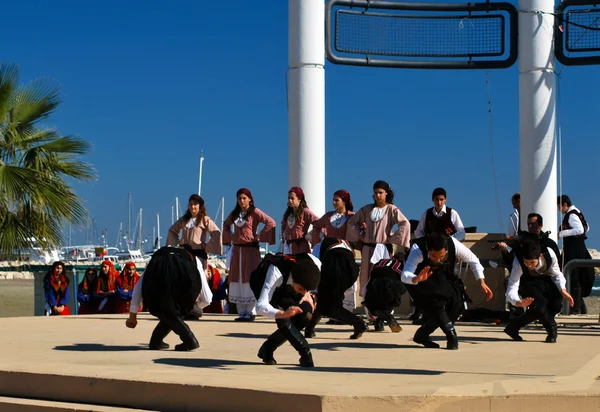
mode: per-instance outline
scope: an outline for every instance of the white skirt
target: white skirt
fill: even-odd
[[[253,292],[251,288],[249,283],[234,282],[229,285],[229,299],[230,303],[239,304],[255,304],[256,300]]]

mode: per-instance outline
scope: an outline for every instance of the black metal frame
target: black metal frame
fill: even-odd
[[[451,69],[479,69],[508,68],[516,62],[518,54],[518,13],[515,6],[507,2],[489,3],[464,3],[460,4],[436,3],[410,3],[380,0],[328,0],[326,5],[325,16],[326,44],[326,56],[330,62],[336,64],[360,66],[406,68]],[[370,58],[368,54],[364,58],[340,56],[334,55],[332,38],[333,10],[335,6],[343,6],[353,8],[392,10],[422,11],[463,12],[467,13],[476,12],[504,11],[508,13],[510,28],[509,54],[505,60],[447,61],[415,60],[406,60],[378,59]]]
[[[557,60],[565,66],[588,65],[596,65],[600,64],[600,55],[596,56],[589,56],[571,57],[565,55],[565,48],[573,54],[580,54],[591,50],[572,50],[568,49],[565,43],[569,24],[567,19],[564,17],[566,9],[573,6],[595,6],[599,3],[594,3],[593,0],[565,0],[560,4],[558,5],[555,11],[555,22],[554,26],[555,42],[555,53]],[[563,26],[564,32],[560,29],[561,23]]]

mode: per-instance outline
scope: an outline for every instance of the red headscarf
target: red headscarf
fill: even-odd
[[[101,266],[105,265],[109,267],[109,271],[108,275],[105,275],[101,268],[99,272],[97,290],[97,292],[106,292],[115,291],[116,281],[119,275],[112,262],[108,260],[103,261]]]
[[[62,261],[54,262],[46,276],[48,279],[50,286],[54,292],[56,296],[63,297],[65,296],[66,290],[69,284],[69,279],[65,271],[65,265]],[[55,271],[60,265],[63,269],[60,275],[56,275]]]
[[[236,194],[236,198],[243,194],[250,198],[251,201],[253,201],[253,197],[249,189],[245,188],[240,188],[237,192]]]
[[[81,290],[84,295],[87,295],[96,290],[97,284],[97,272],[95,268],[88,268],[86,271],[83,279],[79,286]],[[91,281],[88,281],[88,275],[89,275],[93,273],[94,277]]]
[[[117,281],[118,285],[125,290],[132,290],[135,286],[140,277],[136,270],[131,277],[128,274],[127,270],[130,266],[136,269],[136,266],[134,262],[127,262],[124,267],[124,268]]]
[[[350,194],[348,191],[341,189],[343,190],[339,190],[334,193],[334,197],[339,197],[344,203],[347,211],[353,211],[353,204],[351,199]]]
[[[290,193],[295,193],[297,197],[301,200],[305,200],[305,196],[303,190],[299,187],[293,187],[287,192]]]

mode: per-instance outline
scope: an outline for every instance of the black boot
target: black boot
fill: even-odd
[[[444,332],[447,338],[447,345],[446,349],[453,350],[458,350],[458,339],[454,325],[447,313],[444,311],[439,314],[438,320],[440,329]]]
[[[545,340],[546,343],[556,343],[557,339],[557,324],[555,320],[554,316],[549,310],[545,309],[545,310],[540,311],[540,321],[547,332],[547,336]]]
[[[519,334],[520,329],[524,327],[538,318],[538,315],[534,310],[530,309],[518,317],[514,319],[508,324],[503,331],[515,341],[523,341],[523,338]]]
[[[291,319],[278,319],[277,322],[279,329],[288,341],[300,355],[300,366],[307,367],[314,367],[309,345],[299,329],[292,323]]]
[[[318,310],[313,313],[311,318],[308,324],[305,329],[304,334],[305,338],[314,338],[316,335],[314,331],[315,328],[318,324],[322,318],[321,314]]]
[[[171,332],[171,328],[165,323],[159,320],[159,321],[152,334],[149,344],[149,350],[164,350],[169,348],[169,345],[164,342],[164,338]]]
[[[187,324],[175,313],[170,312],[160,314],[159,319],[166,324],[179,336],[182,341],[182,343],[175,346],[175,351],[190,351],[198,348],[199,344],[194,335]]]
[[[358,316],[351,312],[343,308],[336,308],[331,311],[331,316],[345,323],[354,327],[354,332],[349,338],[354,340],[359,339],[368,328],[367,324]]]
[[[424,324],[417,330],[413,338],[413,341],[418,344],[420,344],[427,348],[439,348],[439,345],[431,340],[430,337],[431,333],[433,333],[438,326],[437,320],[433,318],[428,318]]]
[[[282,332],[278,329],[265,341],[259,350],[257,356],[262,359],[265,364],[269,365],[273,365],[278,364],[274,358],[274,351],[286,341],[286,338]]]

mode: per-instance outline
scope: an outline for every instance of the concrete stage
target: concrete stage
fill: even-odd
[[[558,343],[544,344],[545,332],[538,328],[525,329],[522,334],[527,342],[512,342],[502,333],[502,327],[482,324],[457,324],[460,350],[424,349],[410,341],[417,327],[401,321],[404,330],[397,334],[368,332],[360,340],[350,341],[351,327],[322,324],[317,330],[317,337],[310,340],[316,366],[313,370],[297,367],[298,356],[288,343],[276,352],[277,366],[264,366],[255,355],[263,341],[275,328],[273,321],[260,318],[254,323],[236,323],[233,316],[207,315],[199,321],[189,323],[202,346],[194,352],[148,351],[146,345],[156,320],[149,315],[141,315],[136,330],[125,328],[125,315],[104,316],[0,318],[0,397],[0,411],[70,410],[121,411],[134,409],[149,411],[304,411],[495,411],[598,411],[600,407],[600,328],[595,318],[561,318]],[[173,347],[179,339],[171,333],[166,340]],[[435,338],[445,348],[445,340],[438,329]]]

